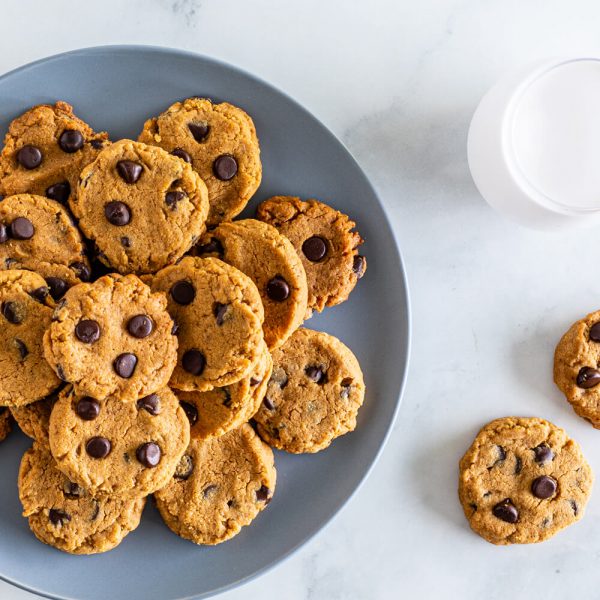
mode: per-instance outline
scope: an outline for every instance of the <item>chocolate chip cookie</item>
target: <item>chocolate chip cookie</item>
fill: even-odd
[[[265,321],[263,326],[265,339],[270,349],[280,346],[301,325],[307,310],[307,281],[303,265],[290,241],[270,225],[251,219],[223,223],[205,235],[194,248],[194,253],[199,256],[213,256],[221,259],[248,275],[254,282],[260,292],[265,312]]]
[[[45,398],[27,405],[18,407],[12,407],[10,411],[22,432],[29,437],[48,445],[48,434],[50,415],[53,407],[57,400],[62,388],[62,387],[55,390]]]
[[[155,494],[157,506],[167,526],[177,534],[197,544],[215,545],[234,537],[243,526],[248,525],[271,500],[276,482],[276,474],[272,450],[262,442],[249,425],[245,424],[221,437],[206,440],[192,439],[170,483]]]
[[[191,437],[202,439],[221,436],[251,419],[260,407],[272,369],[272,359],[265,343],[261,357],[251,374],[238,382],[224,387],[217,388],[204,392],[191,392],[175,391],[190,421],[191,429]]]
[[[365,388],[362,372],[355,356],[340,340],[328,334],[307,329],[298,329],[284,345],[273,352],[273,370],[262,405],[254,417],[259,435],[273,447],[295,453],[313,453],[328,447],[334,439],[355,429],[357,413],[364,400]]]
[[[4,441],[11,431],[12,427],[12,418],[11,413],[7,407],[0,407],[0,441]]]
[[[360,278],[364,275],[367,265],[365,257],[358,254],[358,248],[363,242],[361,236],[354,230],[355,224],[348,216],[323,203],[313,199],[305,201],[289,196],[275,196],[261,203],[257,210],[257,218],[276,227],[283,235],[290,239],[303,263],[308,281],[308,309],[321,312],[326,306],[337,305],[346,300]]]
[[[114,274],[102,277],[93,283],[81,284],[70,289],[56,307],[50,326],[44,336],[45,357],[61,380],[73,384],[76,393],[101,399],[114,394],[122,400],[134,400],[152,393],[165,386],[169,380],[177,358],[177,339],[173,332],[174,325],[166,309],[166,300],[163,294],[152,293],[149,287],[134,275],[123,276]]]
[[[72,107],[67,103],[58,101],[53,105],[39,105],[32,108],[11,122],[4,141],[4,147],[0,155],[0,195],[7,196],[15,194],[27,193],[45,196],[66,205],[76,194],[79,175],[83,167],[94,160],[102,148],[109,144],[107,133],[95,133],[90,126],[74,115]]]
[[[600,428],[600,367],[600,311],[596,311],[573,324],[560,340],[555,351],[554,364],[554,382],[564,394],[576,413],[587,420],[596,428]]]
[[[36,442],[24,455],[21,462],[18,482],[20,499],[23,506],[23,516],[27,517],[32,531],[39,540],[63,551],[73,554],[93,554],[107,551],[117,546],[127,534],[138,526],[145,503],[145,498],[94,497],[59,471],[49,451],[45,445]]]
[[[259,293],[254,283],[239,270],[215,258],[204,258],[186,257],[176,265],[167,267],[149,279],[153,291],[167,294],[168,310],[176,325],[176,332],[179,342],[177,365],[170,380],[170,386],[185,391],[203,391],[232,384],[249,375],[261,356],[263,339],[262,327],[264,313]]]
[[[69,287],[81,281],[89,281],[91,272],[82,237],[66,209],[57,202],[44,197],[27,194],[18,194],[4,199],[0,204],[0,269],[25,269],[35,271],[47,280],[48,291],[57,301]]]
[[[495,420],[483,427],[460,462],[459,495],[465,514],[472,529],[486,540],[494,544],[532,543],[547,540],[559,531],[582,518],[592,488],[593,474],[577,443],[568,437],[565,431],[542,419],[532,418],[507,417]]]
[[[262,171],[258,141],[253,121],[243,110],[228,103],[213,104],[209,99],[191,98],[174,104],[159,116],[146,121],[138,141],[159,146],[191,165],[207,185],[210,204],[208,224],[213,225],[231,219],[241,212],[260,184]]]
[[[189,421],[177,398],[167,387],[134,402],[123,402],[120,397],[111,396],[101,399],[76,395],[71,388],[66,388],[60,395],[50,417],[49,436],[50,448],[59,469],[73,481],[96,496],[110,494],[118,496],[145,496],[166,485],[172,476],[189,442]]]
[[[54,303],[48,292],[47,284],[41,276],[31,271],[17,270],[0,271],[0,377],[2,381],[0,388],[0,406],[22,406],[43,398],[60,385],[60,381],[44,358],[42,339],[45,331],[50,324],[53,312]]]
[[[205,184],[187,163],[159,148],[128,140],[120,140],[102,151],[93,163],[87,166],[81,173],[78,196],[70,202],[72,212],[79,220],[79,225],[84,234],[96,244],[100,262],[122,273],[150,273],[174,262],[186,252],[204,231],[208,208],[208,196]]]

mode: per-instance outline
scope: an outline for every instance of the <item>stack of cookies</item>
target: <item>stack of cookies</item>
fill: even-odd
[[[217,544],[233,537],[262,511],[274,495],[276,476],[272,447],[294,453],[313,453],[328,447],[335,438],[353,430],[366,391],[360,367],[351,350],[333,336],[301,327],[313,312],[344,302],[366,269],[366,259],[357,253],[362,240],[350,218],[322,202],[279,195],[259,205],[256,219],[234,220],[259,188],[262,171],[258,140],[252,119],[235,105],[194,98],[177,103],[145,123],[138,140],[109,141],[107,133],[96,133],[64,102],[33,107],[11,123],[0,157],[0,376],[0,440],[9,433],[12,418],[34,442],[21,461],[18,485],[25,515],[34,534],[43,542],[70,553],[89,554],[112,549],[139,524],[147,497],[152,495],[168,528],[197,544]]]

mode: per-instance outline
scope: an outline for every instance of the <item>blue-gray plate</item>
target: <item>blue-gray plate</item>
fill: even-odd
[[[10,121],[32,105],[65,100],[73,105],[77,114],[98,130],[108,130],[111,139],[136,138],[146,119],[161,112],[176,100],[198,95],[242,106],[254,119],[261,144],[263,183],[245,213],[250,216],[259,201],[277,193],[320,198],[352,216],[362,236],[367,240],[361,251],[368,257],[368,271],[347,301],[312,318],[306,326],[330,332],[348,345],[357,355],[365,375],[367,393],[356,431],[335,441],[329,449],[314,455],[296,456],[276,453],[278,480],[274,499],[253,523],[232,540],[215,547],[199,547],[174,535],[163,523],[149,501],[140,526],[110,553],[86,557],[70,556],[36,541],[21,513],[17,489],[18,462],[30,441],[17,432],[0,446],[0,577],[31,592],[55,599],[110,600],[175,600],[206,597],[249,580],[283,560],[325,526],[359,486],[376,460],[389,433],[399,405],[409,354],[409,307],[407,287],[399,251],[384,210],[367,178],[342,144],[318,120],[280,91],[244,72],[217,61],[186,52],[155,47],[113,46],[78,50],[37,61],[0,77],[0,135],[4,134]]]

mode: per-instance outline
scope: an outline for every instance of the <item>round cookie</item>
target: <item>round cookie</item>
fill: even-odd
[[[58,101],[53,105],[39,105],[32,108],[12,121],[4,140],[4,147],[0,155],[0,195],[7,196],[15,194],[27,193],[45,196],[66,205],[76,194],[79,175],[83,167],[94,160],[102,148],[110,143],[105,132],[95,133],[90,126],[74,115],[72,107],[67,103]]]
[[[362,238],[354,229],[355,223],[342,213],[323,203],[316,200],[301,201],[298,197],[284,196],[276,196],[262,202],[257,209],[257,218],[276,227],[283,235],[290,239],[304,265],[308,284],[308,310],[322,311],[326,306],[334,306],[346,300],[358,281],[365,273],[367,266],[365,257],[358,254],[358,248],[363,242]]]
[[[263,340],[262,326],[264,313],[259,293],[254,283],[240,271],[218,259],[186,257],[176,265],[166,267],[150,279],[153,291],[166,293],[168,301],[168,310],[176,324],[179,343],[177,364],[170,381],[170,386],[185,391],[203,391],[232,384],[249,375],[261,356]]]
[[[4,441],[11,431],[12,427],[12,420],[11,413],[7,407],[0,407],[0,441]]]
[[[67,210],[57,202],[44,197],[27,194],[20,194],[5,198],[0,204],[0,269],[25,269],[35,271],[47,280],[49,291],[55,300],[59,299],[68,288],[81,280],[86,281],[90,279],[90,265],[85,253],[84,243],[78,230],[73,224]]]
[[[203,392],[191,392],[175,391],[190,421],[191,429],[191,437],[202,439],[221,436],[251,419],[260,407],[272,369],[272,360],[265,343],[261,357],[251,374],[238,382],[230,385]]]
[[[45,398],[24,406],[16,407],[12,407],[10,410],[14,419],[21,430],[24,434],[33,439],[48,444],[48,434],[50,415],[53,407],[57,400],[62,388],[58,388]]]
[[[302,324],[307,308],[307,287],[306,276],[303,265],[290,241],[270,225],[251,219],[223,223],[209,233],[205,234],[194,248],[194,253],[199,256],[213,256],[221,259],[248,275],[254,282],[259,290],[265,311],[264,332],[265,340],[270,349],[278,347]]]
[[[138,140],[148,144],[156,145],[190,163],[207,185],[210,204],[208,224],[212,226],[222,221],[230,220],[240,213],[260,185],[262,173],[259,145],[253,121],[243,110],[228,103],[213,104],[210,99],[190,98],[174,104],[159,116],[146,121]]]
[[[218,544],[235,536],[243,526],[248,525],[271,500],[276,482],[276,474],[273,454],[270,448],[261,441],[249,425],[244,425],[220,437],[206,440],[192,439],[170,483],[155,494],[156,503],[162,517],[168,527],[178,535],[197,544],[212,545]]]
[[[134,275],[123,276],[114,274],[102,277],[93,283],[81,284],[70,289],[56,307],[50,326],[44,336],[44,352],[48,362],[63,381],[72,383],[76,393],[101,398],[116,394],[121,400],[133,400],[154,392],[167,385],[176,361],[177,339],[173,333],[173,323],[166,309],[167,302],[163,294],[152,293],[149,287]]]
[[[97,400],[87,396],[78,396],[69,388],[62,392],[51,414],[49,429],[50,448],[59,469],[73,481],[95,495],[134,496],[145,496],[166,485],[172,476],[189,442],[189,422],[175,395],[167,388],[133,402],[124,402],[118,397],[110,396],[102,400]]]
[[[576,442],[569,438],[564,430],[543,419],[508,417],[495,420],[483,427],[460,462],[459,497],[469,524],[475,532],[493,544],[534,543],[549,539],[559,531],[582,518],[592,487],[593,475]]]
[[[186,252],[204,231],[208,207],[208,196],[205,184],[187,163],[159,148],[127,140],[120,140],[102,151],[94,162],[81,172],[78,195],[70,204],[72,212],[79,220],[79,226],[85,235],[96,243],[99,261],[122,273],[150,273],[174,262]]]
[[[0,378],[2,382],[0,389],[0,406],[22,406],[43,398],[59,385],[60,381],[45,360],[42,341],[45,330],[50,324],[53,312],[53,301],[48,294],[45,280],[35,272],[20,270],[8,270],[0,272]]]
[[[138,526],[146,500],[141,497],[127,499],[109,496],[102,497],[94,497],[58,470],[50,452],[44,444],[35,443],[24,455],[20,466],[18,482],[20,499],[23,506],[23,516],[27,517],[32,531],[39,540],[65,552],[73,554],[94,554],[110,550],[118,545],[126,535]]]
[[[556,348],[554,359],[554,382],[564,394],[576,413],[587,420],[596,428],[600,428],[600,370],[600,311],[596,311],[573,324],[567,332],[563,335]]]
[[[357,412],[364,400],[365,389],[362,372],[355,356],[340,340],[328,334],[307,329],[298,329],[283,346],[273,352],[273,370],[262,405],[254,417],[259,435],[273,447],[294,453],[314,453],[328,447],[334,439],[355,429]]]

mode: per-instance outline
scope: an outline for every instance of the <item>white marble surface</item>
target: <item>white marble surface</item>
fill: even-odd
[[[593,231],[553,234],[530,232],[506,222],[484,204],[470,180],[465,158],[466,127],[479,97],[503,71],[533,58],[565,54],[600,55],[600,5],[593,0],[397,0],[284,2],[280,0],[144,0],[89,2],[32,0],[25,2],[4,1],[0,7],[3,36],[0,72],[65,49],[110,43],[148,43],[190,49],[234,63],[270,81],[295,97],[329,126],[347,144],[379,190],[399,237],[409,274],[414,314],[413,358],[404,402],[389,444],[369,480],[333,523],[288,561],[260,579],[221,597],[231,600],[275,595],[286,600],[428,598],[534,598],[597,597],[600,580],[600,490],[592,499],[584,520],[547,543],[531,547],[495,548],[469,531],[456,497],[457,461],[479,427],[489,419],[509,414],[542,415],[565,427],[582,445],[592,465],[600,473],[600,434],[574,415],[550,382],[553,344],[570,321],[600,305],[599,237]],[[2,600],[33,600],[32,596],[0,582]]]

